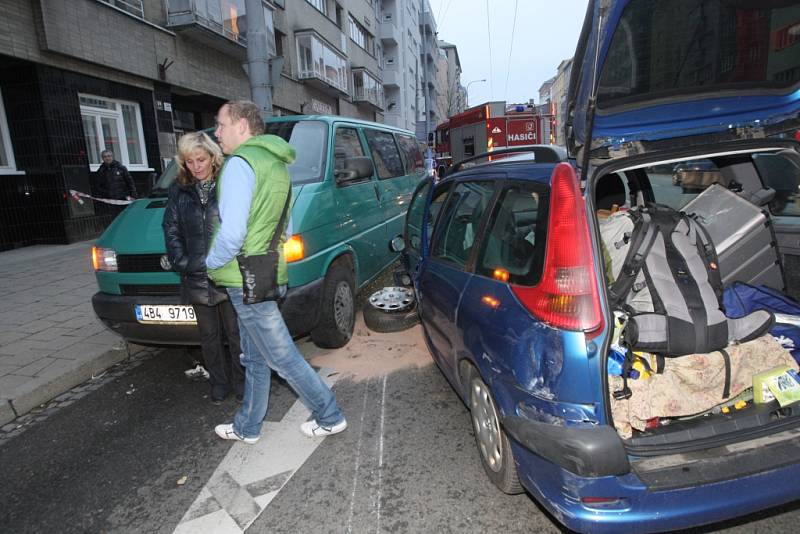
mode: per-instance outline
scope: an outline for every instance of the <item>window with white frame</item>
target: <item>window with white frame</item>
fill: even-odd
[[[101,157],[102,150],[111,150],[114,154],[114,158],[131,170],[143,170],[148,168],[144,143],[140,108],[137,103],[90,95],[79,95],[81,113],[88,160],[92,170],[96,170],[102,162]]]
[[[381,108],[384,108],[384,95],[383,86],[378,79],[365,70],[361,69],[357,70],[353,70],[353,99],[356,101],[365,101],[370,102]]]
[[[13,151],[2,97],[2,93],[0,90],[0,174],[15,173],[17,172]]]
[[[118,8],[124,11],[140,18],[144,18],[143,11],[143,0],[98,0],[101,2]]]
[[[326,0],[307,0],[308,4],[309,3],[313,6],[319,11],[324,14],[327,15],[327,8],[326,4],[327,4]]]
[[[362,25],[351,16],[349,18],[350,34],[350,38],[359,46],[371,54],[373,54],[373,38]]]
[[[296,33],[296,43],[299,69],[298,78],[302,79],[313,78],[318,78],[346,93],[348,89],[347,72],[347,59],[313,33]]]

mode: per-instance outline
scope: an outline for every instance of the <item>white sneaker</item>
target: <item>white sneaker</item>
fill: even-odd
[[[330,427],[321,426],[314,420],[308,421],[300,425],[301,432],[308,437],[322,437],[337,434],[343,431],[347,428],[347,423],[346,419],[342,419],[342,421]]]
[[[222,424],[215,427],[215,433],[221,438],[227,440],[240,441],[249,444],[254,444],[259,441],[260,437],[248,438],[241,437],[233,431],[233,424]]]
[[[195,368],[189,369],[184,372],[186,377],[191,380],[199,381],[202,380],[207,380],[210,376],[207,370],[201,365],[197,364]]]

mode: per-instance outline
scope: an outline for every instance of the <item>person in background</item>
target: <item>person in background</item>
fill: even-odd
[[[110,150],[103,150],[101,154],[102,163],[96,173],[96,187],[95,196],[102,199],[125,200],[132,200],[138,197],[134,181],[126,167],[114,159],[114,153]],[[114,217],[124,210],[125,206],[111,205],[106,203],[105,211],[109,213]]]
[[[162,226],[164,231],[168,257],[174,269],[181,277],[181,302],[193,305],[201,340],[201,347],[209,382],[212,387],[211,400],[218,405],[233,391],[240,403],[244,393],[244,372],[240,359],[241,352],[237,317],[226,292],[208,279],[205,266],[205,257],[210,245],[212,230],[219,218],[219,210],[216,197],[216,178],[223,161],[221,150],[208,135],[202,132],[192,132],[180,137],[176,159],[179,168],[176,182],[170,188]],[[223,342],[223,332],[228,341],[228,349]]]
[[[233,423],[221,424],[215,427],[216,434],[223,439],[240,441],[250,444],[258,442],[268,406],[271,370],[275,371],[286,380],[312,414],[312,419],[302,424],[299,430],[308,437],[325,436],[341,432],[347,428],[347,423],[331,390],[298,351],[275,301],[243,304],[243,282],[236,258],[238,254],[251,255],[264,253],[276,229],[280,234],[277,284],[284,293],[289,278],[283,251],[285,228],[277,228],[284,206],[292,192],[287,166],[295,157],[295,150],[281,138],[273,135],[263,135],[264,125],[258,106],[250,101],[233,101],[225,104],[219,109],[215,134],[223,151],[231,156],[226,163],[220,179],[220,225],[206,260],[210,278],[225,287],[238,314],[246,375],[244,402],[235,415]]]

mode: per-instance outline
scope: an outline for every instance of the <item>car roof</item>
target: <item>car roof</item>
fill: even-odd
[[[459,171],[442,179],[439,183],[448,183],[453,181],[474,180],[484,180],[497,181],[507,179],[530,181],[549,184],[552,173],[557,163],[535,163],[529,153],[506,158],[502,160],[483,163]]]
[[[266,119],[265,123],[307,121],[319,121],[327,123],[331,125],[338,123],[346,123],[368,127],[372,127],[387,131],[399,133],[408,134],[415,137],[414,132],[386,124],[369,121],[350,117],[334,115],[285,115],[287,116],[273,117]]]

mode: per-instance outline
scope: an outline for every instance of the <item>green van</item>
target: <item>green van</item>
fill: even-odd
[[[285,254],[288,262],[289,290],[280,307],[290,331],[296,336],[309,333],[317,346],[333,349],[345,345],[352,335],[355,313],[354,294],[395,260],[396,254],[386,245],[391,237],[400,234],[408,200],[424,173],[423,155],[413,133],[381,124],[335,116],[294,116],[268,119],[265,132],[283,137],[295,148],[297,159],[289,168],[292,185],[292,203]],[[149,197],[137,200],[127,207],[98,239],[91,253],[99,289],[92,299],[94,310],[104,324],[127,340],[143,344],[195,345],[200,343],[192,307],[179,303],[179,279],[165,255],[162,221],[167,191],[178,171],[174,162],[161,176]]]

